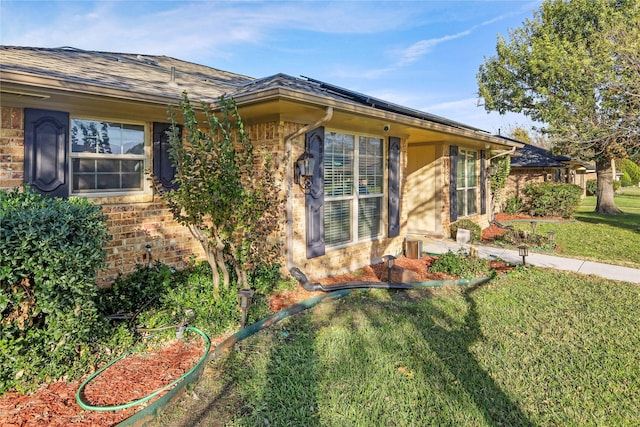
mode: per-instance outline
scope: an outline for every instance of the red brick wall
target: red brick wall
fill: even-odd
[[[3,106],[0,109],[0,189],[9,189],[21,186],[24,181],[24,130],[23,109]]]
[[[177,268],[183,268],[190,257],[203,258],[204,254],[199,243],[186,228],[173,221],[171,213],[157,196],[145,196],[90,199],[102,205],[103,211],[107,217],[107,225],[111,238],[106,248],[107,254],[107,267],[99,273],[98,285],[103,286],[110,285],[119,273],[125,274],[134,271],[137,264],[144,264],[148,263],[146,244],[151,245],[152,258]],[[3,106],[0,110],[0,190],[9,190],[22,185],[24,181],[24,126],[23,109]]]

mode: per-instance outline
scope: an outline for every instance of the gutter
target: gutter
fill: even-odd
[[[333,107],[328,106],[325,111],[325,115],[315,122],[304,126],[285,138],[285,157],[287,158],[286,167],[286,243],[286,260],[287,270],[291,271],[295,266],[293,262],[293,200],[292,196],[293,178],[291,171],[293,171],[293,163],[292,150],[293,140],[311,130],[316,128],[330,120],[333,116]]]

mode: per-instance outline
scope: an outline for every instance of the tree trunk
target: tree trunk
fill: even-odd
[[[613,185],[613,173],[610,159],[602,159],[596,161],[597,187],[597,199],[595,211],[596,213],[605,214],[618,214],[623,213],[615,205]]]
[[[225,288],[229,288],[230,284],[230,279],[229,272],[224,259],[224,249],[225,245],[221,238],[217,234],[215,237],[217,242],[216,247],[216,258],[217,266],[222,274],[222,282]]]
[[[209,240],[199,227],[190,225],[188,227],[193,236],[199,241],[205,253],[208,262],[212,271],[212,279],[214,294],[215,297],[218,293],[221,278],[217,263],[217,252],[216,248],[211,246]]]

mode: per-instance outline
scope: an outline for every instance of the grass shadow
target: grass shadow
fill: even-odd
[[[445,328],[438,322],[430,321],[423,330],[423,337],[430,347],[447,366],[456,381],[472,399],[476,407],[481,413],[488,425],[529,426],[535,426],[520,408],[518,404],[500,388],[485,369],[479,363],[471,349],[474,343],[483,339],[476,303],[472,295],[478,286],[464,289],[463,294],[467,309],[463,324],[454,328]],[[449,316],[434,305],[429,303],[429,310],[433,312],[433,316],[447,323],[454,323]]]

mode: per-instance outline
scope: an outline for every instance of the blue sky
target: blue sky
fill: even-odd
[[[500,128],[503,134],[516,126],[529,127],[531,122],[524,116],[488,114],[478,105],[476,74],[485,57],[494,56],[497,34],[508,37],[508,30],[518,27],[539,7],[540,1],[517,0],[501,1],[301,1],[99,1],[62,1],[0,0],[0,43],[6,45],[49,47],[69,46],[89,50],[165,55],[253,77],[264,77],[280,72],[295,76],[304,75],[389,101],[462,122],[496,134]]]

